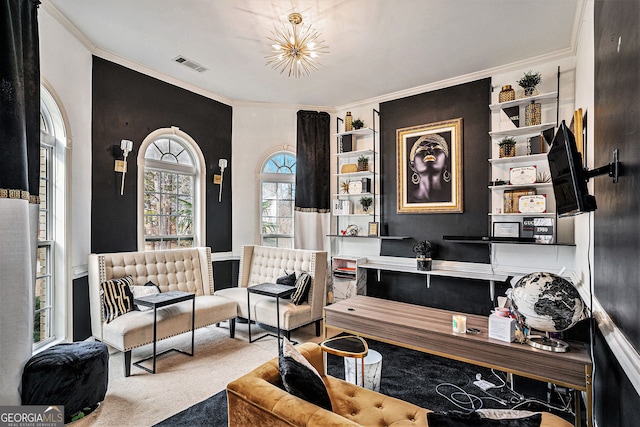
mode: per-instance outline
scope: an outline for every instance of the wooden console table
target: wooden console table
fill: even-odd
[[[452,315],[460,313],[359,295],[324,307],[324,340],[329,328],[440,356],[486,367],[574,389],[576,412],[575,425],[580,426],[580,392],[586,392],[586,404],[587,426],[592,427],[592,364],[586,345],[571,342],[571,351],[564,353],[557,353],[536,349],[531,346],[488,338],[488,317],[467,314],[467,328],[476,328],[482,331],[478,334],[455,334],[452,330]]]

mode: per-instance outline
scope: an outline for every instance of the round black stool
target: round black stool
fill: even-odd
[[[25,365],[22,377],[22,388],[21,393],[22,405],[64,405],[65,415],[65,423],[70,422],[73,415],[85,408],[96,407],[105,397],[108,384],[108,366],[109,354],[107,346],[103,343],[97,342],[76,342],[59,344],[33,356]]]

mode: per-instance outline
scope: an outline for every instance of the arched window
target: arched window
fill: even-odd
[[[261,187],[260,197],[261,205],[261,240],[263,245],[269,246],[293,248],[294,222],[295,181],[296,165],[296,158],[293,153],[282,151],[269,156],[263,164],[260,175]]]
[[[62,111],[47,86],[41,85],[40,120],[40,177],[39,194],[40,202],[34,316],[33,344],[35,349],[45,346],[55,340],[64,338],[66,334],[65,310],[65,301],[68,290],[65,284],[67,283],[65,262],[66,196],[65,191],[66,187],[65,165],[67,136]]]
[[[196,143],[185,133],[176,128],[157,130],[148,136],[142,144],[139,154],[139,183],[142,183],[141,199],[142,207],[140,216],[141,246],[146,250],[157,250],[199,246],[204,244],[204,227],[202,218],[204,218],[204,158]]]

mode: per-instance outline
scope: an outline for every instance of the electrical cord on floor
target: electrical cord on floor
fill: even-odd
[[[570,415],[575,416],[575,412],[571,410],[569,406],[561,407],[556,406],[538,399],[533,398],[529,398],[513,406],[511,409],[516,409],[521,406],[532,403],[535,403],[546,407],[549,409],[556,410],[556,411],[569,413]]]
[[[482,408],[484,400],[493,400],[513,410],[525,405],[534,404],[542,405],[548,409],[567,413],[575,417],[575,413],[571,409],[572,400],[570,395],[566,402],[559,392],[558,394],[563,406],[554,405],[535,398],[526,398],[521,394],[506,386],[506,382],[492,369],[493,374],[501,381],[501,385],[497,385],[485,390],[480,389],[486,396],[481,397],[467,392],[462,388],[452,383],[440,383],[435,388],[436,393],[444,398],[458,408],[464,411],[468,414]],[[508,402],[489,393],[488,389],[505,389],[514,395]],[[451,387],[457,390],[447,395],[440,391],[440,387]],[[467,399],[460,399],[461,395]]]
[[[450,383],[443,383],[436,385],[435,392],[444,398],[457,407],[463,410],[467,413],[470,413],[477,410],[482,408],[482,401],[479,397],[472,395],[468,394],[465,390],[458,386],[454,384]],[[452,387],[458,391],[453,393],[449,396],[446,395],[439,390],[440,387],[446,387]],[[469,399],[465,401],[459,400],[454,396],[461,395],[465,396]],[[462,406],[466,404],[471,407]],[[480,405],[476,407],[476,403]]]

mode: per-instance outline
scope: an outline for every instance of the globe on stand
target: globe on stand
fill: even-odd
[[[527,341],[531,346],[545,350],[559,352],[568,351],[568,344],[562,341],[548,336],[549,332],[562,332],[572,327],[581,319],[584,308],[584,304],[578,292],[570,282],[560,276],[546,272],[535,272],[520,278],[513,288],[511,296],[514,307],[524,323],[531,329],[547,332],[547,336],[529,336]]]

